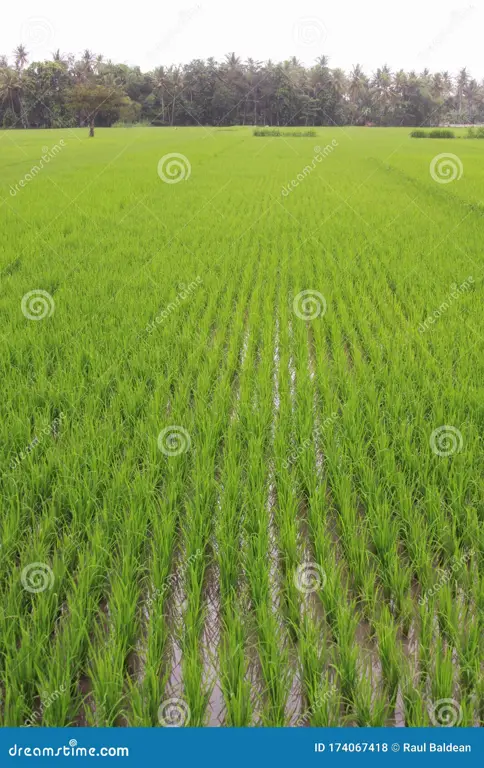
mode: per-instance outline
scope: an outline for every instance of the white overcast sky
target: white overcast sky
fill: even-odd
[[[446,70],[455,73],[464,65],[479,80],[484,78],[484,57],[482,53],[482,31],[484,27],[484,0],[355,0],[340,0],[332,3],[313,0],[179,0],[138,0],[134,3],[109,0],[82,0],[76,4],[62,0],[22,0],[17,3],[5,3],[0,34],[0,52],[10,56],[15,46],[21,42],[26,46],[32,61],[49,57],[55,49],[78,54],[86,47],[115,61],[139,66],[146,71],[158,65],[186,63],[192,59],[212,56],[219,61],[231,50],[244,59],[248,57],[263,61],[270,58],[278,62],[295,54],[304,64],[310,64],[322,53],[330,57],[330,66],[346,69],[359,62],[369,74],[385,62],[392,68]]]

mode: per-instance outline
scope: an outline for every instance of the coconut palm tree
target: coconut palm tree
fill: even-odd
[[[18,72],[8,67],[0,69],[0,102],[8,102],[11,111],[14,118],[17,119],[17,113],[15,104],[18,99],[19,83],[19,77]]]
[[[27,119],[23,105],[23,88],[22,73],[28,59],[28,53],[23,45],[19,44],[14,51],[15,66],[18,73],[18,85],[17,92],[20,111],[20,117],[23,127],[27,129],[28,125]]]
[[[172,100],[171,119],[170,124],[173,125],[174,123],[175,110],[177,98],[183,87],[183,83],[182,72],[180,67],[171,66],[168,71],[168,81],[170,84],[170,88],[173,101]]]
[[[161,112],[162,122],[165,122],[165,111],[164,92],[166,87],[167,79],[167,75],[164,66],[160,66],[155,69],[151,75],[151,80],[155,91],[159,95],[161,103]]]
[[[22,44],[19,44],[14,51],[15,63],[17,70],[21,72],[26,64],[28,59],[28,53],[25,48]]]
[[[227,65],[229,69],[236,69],[239,67],[240,63],[240,57],[235,56],[235,52],[231,52],[230,54],[226,54],[225,56],[225,60]]]
[[[469,122],[474,122],[475,116],[475,108],[479,99],[480,91],[477,81],[475,79],[471,79],[468,83],[464,91],[464,95],[466,99]]]
[[[353,121],[360,120],[362,116],[367,116],[368,112],[368,78],[364,73],[360,65],[356,64],[353,68],[350,76],[348,92],[352,103]]]
[[[456,91],[458,111],[460,115],[462,112],[462,108],[465,91],[468,84],[468,75],[467,70],[464,66],[459,72],[456,82]]]

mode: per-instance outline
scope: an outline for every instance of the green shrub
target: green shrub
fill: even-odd
[[[433,129],[429,132],[419,129],[411,132],[410,136],[414,138],[449,138],[447,139],[455,138],[455,134],[452,130],[448,129]]]
[[[467,138],[472,139],[484,139],[484,126],[480,126],[476,128],[474,127],[469,127],[468,130],[467,134]]]
[[[256,128],[253,132],[253,136],[291,137],[315,137],[317,134],[315,130],[304,130],[306,131],[290,130],[283,131],[278,128]]]
[[[449,129],[434,129],[430,131],[429,136],[431,138],[448,138],[450,139],[455,138],[455,132]]]

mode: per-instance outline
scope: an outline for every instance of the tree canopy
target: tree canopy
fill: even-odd
[[[338,68],[330,68],[327,56],[321,55],[312,66],[305,67],[294,57],[278,63],[256,61],[250,58],[244,62],[232,52],[222,61],[196,59],[184,65],[160,66],[145,74],[138,68],[114,63],[86,49],[80,57],[54,52],[50,61],[29,61],[29,52],[20,44],[10,60],[0,55],[0,126],[22,128],[73,127],[79,125],[109,126],[120,120],[126,122],[142,122],[154,125],[356,125],[405,126],[484,122],[484,81],[478,82],[463,68],[455,77],[446,72],[392,71],[386,64],[368,76],[357,63],[349,74]]]

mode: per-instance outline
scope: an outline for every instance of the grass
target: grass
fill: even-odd
[[[484,173],[479,143],[453,138],[449,156],[445,143],[413,142],[405,129],[324,128],[307,144],[282,130],[285,140],[253,142],[253,128],[227,130],[134,128],[98,130],[94,141],[78,130],[1,132],[0,138],[2,253],[0,263],[2,368],[0,570],[0,715],[2,724],[143,726],[224,724],[231,726],[433,724],[482,725],[484,585],[482,483],[482,231]],[[61,146],[46,166],[31,174],[45,149]],[[325,156],[313,144],[335,148]]]

